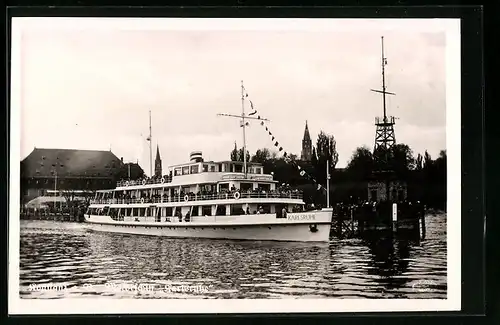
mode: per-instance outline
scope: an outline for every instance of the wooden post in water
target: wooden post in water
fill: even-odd
[[[422,239],[425,239],[426,233],[425,216],[425,205],[423,209],[420,209],[420,217],[421,223],[422,235]]]
[[[396,231],[397,229],[398,214],[397,211],[397,203],[393,203],[392,206],[392,225],[393,231]]]
[[[351,207],[350,205],[349,210],[351,210],[351,225],[353,237],[355,235],[356,229],[354,226],[354,210],[352,206]]]

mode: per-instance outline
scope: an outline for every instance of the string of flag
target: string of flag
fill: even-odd
[[[295,168],[299,171],[299,175],[314,183],[318,190],[322,189],[326,191],[325,187],[316,181],[317,180],[304,170],[295,160],[291,159],[290,155],[285,151],[264,121],[262,120],[259,124],[264,127],[274,145],[278,150],[279,153],[283,153],[284,160]],[[252,101],[248,98],[248,94],[243,86],[245,93],[245,97],[249,100],[252,112],[247,115],[252,116],[258,113],[254,106]],[[257,115],[257,119],[261,119],[261,115]],[[248,122],[245,124],[248,125]]]

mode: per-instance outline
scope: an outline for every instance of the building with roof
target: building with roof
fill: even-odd
[[[99,189],[114,188],[116,184],[117,178],[124,166],[123,159],[120,159],[110,151],[86,150],[64,149],[49,149],[35,148],[26,158],[21,161],[21,197],[23,200],[29,200],[53,190],[68,191],[95,190]]]
[[[310,133],[309,133],[307,121],[306,122],[302,143],[301,160],[307,162],[311,161],[312,157],[312,142],[310,137]]]

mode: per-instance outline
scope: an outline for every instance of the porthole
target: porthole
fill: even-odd
[[[236,230],[236,228],[233,228],[233,230]]]
[[[268,227],[268,229],[271,229],[271,227]]]

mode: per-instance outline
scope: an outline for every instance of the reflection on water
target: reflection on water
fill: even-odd
[[[178,239],[94,232],[87,229],[84,224],[43,221],[21,221],[20,266],[20,294],[22,298],[56,298],[98,296],[122,298],[307,298],[446,298],[446,215],[431,216],[427,216],[427,238],[421,242],[391,237],[365,240],[358,239],[340,240],[332,238],[330,243],[316,244],[304,243],[193,239]]]

